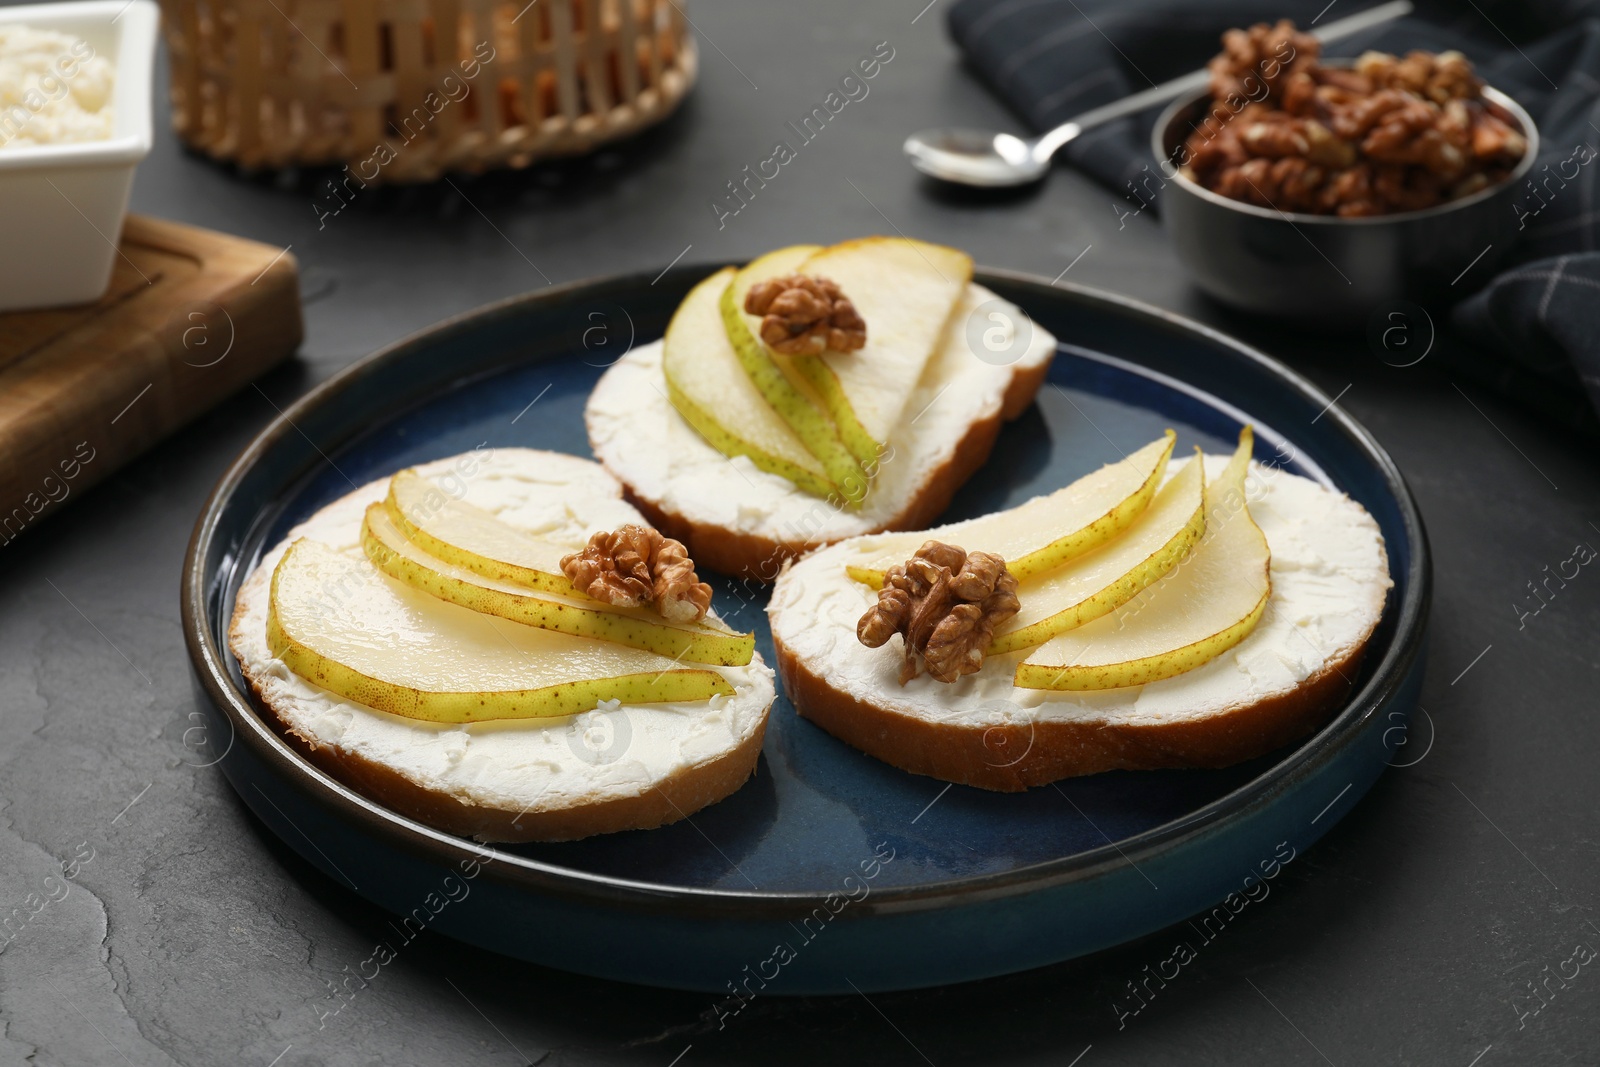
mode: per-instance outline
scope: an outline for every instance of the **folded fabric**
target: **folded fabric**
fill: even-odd
[[[1440,348],[1452,364],[1535,405],[1566,424],[1588,429],[1600,426],[1600,346],[1594,342],[1600,322],[1600,158],[1600,0],[1476,0],[1468,6],[1442,0],[1418,0],[1414,15],[1328,47],[1330,56],[1354,56],[1372,48],[1389,52],[1461,50],[1473,61],[1486,81],[1519,100],[1540,128],[1543,149],[1517,208],[1523,228],[1519,241],[1484,289],[1450,316],[1458,334]],[[1038,132],[1088,110],[1201,66],[1218,51],[1223,30],[1290,17],[1303,29],[1355,13],[1371,3],[1321,0],[958,0],[948,11],[949,32],[977,73]],[[1063,151],[1073,165],[1098,178],[1118,194],[1107,198],[1107,213],[1124,224],[1130,212],[1160,209],[1148,139],[1158,109],[1089,131]],[[1464,352],[1463,335],[1492,347],[1496,360]],[[1572,406],[1572,390],[1581,382],[1592,406]]]
[[[1600,410],[1600,251],[1536,260],[1498,274],[1484,289],[1457,308],[1451,319],[1459,336],[1477,338],[1500,359],[1476,365],[1458,353],[1451,361],[1479,379],[1539,408],[1566,426],[1587,431],[1595,429],[1594,411]],[[1588,398],[1588,410],[1577,403],[1579,396]]]

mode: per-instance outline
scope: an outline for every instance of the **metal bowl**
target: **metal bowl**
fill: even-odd
[[[1506,181],[1466,197],[1424,210],[1361,218],[1353,218],[1274,211],[1224,197],[1171,170],[1170,162],[1211,99],[1206,91],[1175,100],[1159,117],[1152,135],[1152,148],[1168,177],[1162,188],[1161,216],[1181,262],[1198,288],[1225,304],[1253,313],[1331,325],[1360,326],[1375,311],[1400,299],[1423,301],[1465,295],[1455,284],[1470,268],[1480,279],[1509,248],[1520,231],[1514,201],[1522,181],[1535,162],[1539,148],[1538,130],[1528,113],[1507,95],[1486,86],[1483,96],[1513,117],[1529,143],[1524,157]]]

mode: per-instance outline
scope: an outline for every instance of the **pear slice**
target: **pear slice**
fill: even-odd
[[[970,549],[1000,555],[1019,582],[1048,572],[1120,535],[1146,510],[1160,485],[1177,436],[1170,429],[1164,437],[1052,493],[1034,498],[1014,508],[940,528],[939,539]],[[906,560],[928,539],[927,533],[889,535],[873,540],[871,562],[847,565],[849,576],[875,589],[881,589],[888,568]]]
[[[821,497],[836,495],[836,487],[821,463],[770,405],[740,363],[722,320],[719,300],[737,272],[731,266],[706,278],[689,293],[668,324],[663,345],[663,367],[669,400],[679,413],[712,446],[729,457],[746,456],[759,468],[784,477],[806,492]]]
[[[1016,669],[1015,684],[1023,688],[1061,690],[1098,690],[1142,685],[1181,674],[1205,664],[1241,642],[1262,618],[1270,597],[1270,550],[1265,537],[1249,513],[1244,484],[1253,448],[1253,433],[1247,425],[1228,467],[1206,488],[1207,528],[1203,540],[1174,570],[1113,613],[1049,640]]]
[[[634,648],[499,622],[488,616],[441,602],[382,575],[368,560],[349,557],[322,543],[301,539],[290,546],[273,572],[267,626],[268,646],[294,673],[340,696],[380,711],[441,723],[562,716],[588,711],[605,699],[628,704],[699,701],[735,692],[723,675],[705,668],[682,668],[669,658]]]
[[[481,509],[454,498],[441,487],[409,468],[393,475],[383,507],[401,535],[432,556],[495,581],[511,583],[546,592],[581,598],[561,569],[560,560],[575,549],[536,539]]]
[[[972,258],[957,250],[905,238],[868,237],[825,248],[800,264],[799,272],[828,278],[838,284],[866,322],[866,347],[849,353],[826,352],[819,356],[798,358],[792,364],[813,388],[838,427],[845,445],[869,471],[880,461],[961,296],[972,277]]]
[[[635,647],[683,661],[731,666],[749,664],[754,653],[754,634],[738,634],[708,616],[707,623],[676,623],[647,608],[623,608],[588,599],[533,591],[491,579],[433,557],[408,540],[394,524],[383,503],[369,506],[362,526],[362,546],[369,560],[386,575],[448,603],[538,628]]]
[[[1149,506],[1121,537],[1054,571],[1018,585],[1019,612],[1003,626],[988,650],[993,655],[1037,646],[1057,634],[1082,625],[1114,610],[1175,567],[1204,535],[1206,518],[1203,467],[1196,449],[1196,459],[1170,478],[1157,492]]]
[[[751,288],[761,282],[795,272],[803,261],[822,249],[815,245],[795,245],[763,255],[741,268],[721,296],[719,307],[728,337],[747,375],[775,412],[788,423],[805,446],[821,463],[826,474],[852,504],[866,496],[868,481],[858,462],[842,442],[837,429],[806,382],[793,367],[794,358],[775,352],[758,337],[759,319],[743,311],[744,299]]]

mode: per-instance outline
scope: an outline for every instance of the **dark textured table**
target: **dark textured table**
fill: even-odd
[[[1600,471],[1589,446],[1441,369],[1435,360],[1393,368],[1363,345],[1233,322],[1188,289],[1157,226],[1078,175],[1060,170],[1034,196],[975,202],[934,198],[911,177],[897,147],[906,131],[932,124],[1010,125],[1011,119],[964,72],[926,0],[769,4],[695,0],[704,77],[683,113],[666,128],[584,163],[427,189],[366,192],[319,222],[317,189],[303,181],[242,178],[180,151],[165,128],[137,180],[134,209],[290,246],[303,267],[308,337],[301,356],[0,550],[0,1064],[683,1064],[778,1062],[1141,1064],[1245,1063],[1482,1065],[1600,1061],[1599,902],[1600,715],[1600,568],[1531,591],[1585,543],[1600,546]],[[1411,480],[1434,539],[1437,585],[1422,716],[1394,768],[1337,828],[1274,881],[1272,890],[1121,1026],[1111,1004],[1170,953],[1177,931],[1056,967],[962,987],[866,998],[758,999],[720,1029],[708,996],[622,986],[528,966],[425,934],[348,1003],[333,991],[385,934],[384,917],[263,833],[214,767],[196,767],[197,700],[178,622],[179,565],[198,507],[225,464],[282,406],[354,359],[448,315],[546,284],[691,260],[736,259],[786,243],[896,230],[964,247],[981,262],[1122,292],[1235,330],[1311,377],[1375,432]],[[881,40],[895,51],[879,76],[735,216],[711,205]]]

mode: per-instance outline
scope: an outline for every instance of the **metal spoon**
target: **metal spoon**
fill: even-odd
[[[1210,72],[1202,69],[1086,112],[1031,140],[1007,133],[960,128],[938,128],[913,133],[902,146],[915,169],[937,179],[976,187],[1001,187],[1021,185],[1040,180],[1049,170],[1051,159],[1058,150],[1091,128],[1138,112],[1206,86]],[[1408,14],[1414,9],[1410,0],[1393,0],[1311,31],[1324,44],[1341,40]]]

